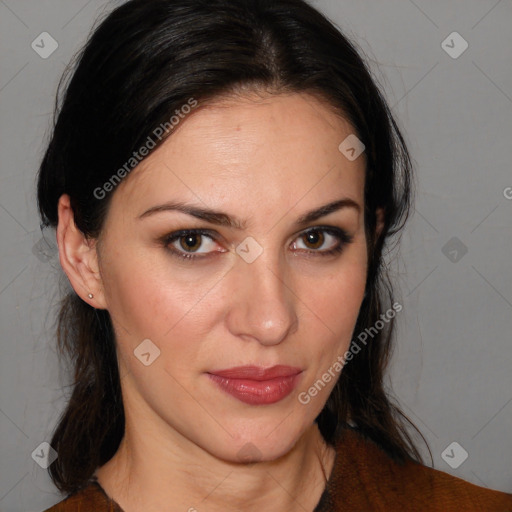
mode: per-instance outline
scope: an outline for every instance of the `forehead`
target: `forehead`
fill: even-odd
[[[272,206],[290,204],[291,198],[303,197],[307,203],[314,204],[328,196],[338,197],[342,194],[362,203],[363,197],[365,166],[364,155],[351,162],[337,149],[341,142],[355,131],[350,124],[325,103],[308,94],[294,93],[262,96],[254,94],[243,96],[227,97],[195,110],[181,121],[175,130],[160,147],[142,161],[123,181],[115,192],[112,202],[126,210],[139,210],[155,202],[173,199],[200,201],[213,206],[230,203],[234,208],[247,207],[272,208]]]

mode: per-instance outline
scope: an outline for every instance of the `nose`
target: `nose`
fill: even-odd
[[[298,328],[298,319],[296,310],[297,298],[293,292],[292,284],[283,262],[277,257],[271,255],[264,251],[254,262],[248,263],[241,258],[236,261],[235,268],[231,270],[232,288],[233,292],[229,301],[230,309],[227,315],[228,328],[233,335],[248,340],[255,340],[266,347],[279,344]]]

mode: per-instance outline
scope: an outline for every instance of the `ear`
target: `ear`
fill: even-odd
[[[96,246],[97,241],[86,237],[76,226],[68,194],[64,194],[59,198],[58,211],[57,242],[59,250],[59,257],[60,263],[69,280],[71,285],[77,294],[86,302],[96,309],[106,309],[102,279],[99,271],[98,258]],[[89,298],[89,294],[93,294],[93,298]]]
[[[384,226],[385,218],[385,213],[383,208],[378,208],[376,211],[376,239],[378,239],[381,233]]]

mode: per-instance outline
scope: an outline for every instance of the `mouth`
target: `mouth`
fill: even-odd
[[[207,373],[208,377],[222,390],[240,401],[250,405],[266,405],[275,403],[281,401],[290,394],[297,385],[302,373],[300,368],[282,365],[278,365],[270,368],[266,368],[255,366],[245,366],[213,371]]]

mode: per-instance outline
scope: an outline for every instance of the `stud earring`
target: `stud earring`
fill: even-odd
[[[89,293],[88,296],[89,299],[92,299],[94,297],[92,293]]]

